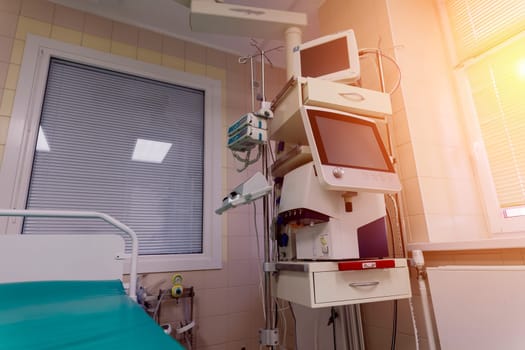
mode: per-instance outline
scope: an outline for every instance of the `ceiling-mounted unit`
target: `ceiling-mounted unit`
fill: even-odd
[[[219,3],[212,0],[192,0],[190,8],[190,24],[192,31],[204,32],[229,35],[252,37],[267,39],[282,39],[286,30],[291,27],[305,27],[307,24],[307,16],[303,13],[276,10],[238,5],[233,4]]]

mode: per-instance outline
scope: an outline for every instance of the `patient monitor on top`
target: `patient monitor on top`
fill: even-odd
[[[353,29],[342,32],[321,37],[299,45],[294,48],[293,59],[293,72],[295,77],[304,77],[317,78],[344,83],[350,83],[359,79],[360,75],[360,71],[359,54]]]
[[[330,109],[316,107],[302,106],[300,112],[317,173],[320,183],[325,189],[340,191],[394,193],[401,190],[400,182],[379,133],[376,123],[370,119]]]

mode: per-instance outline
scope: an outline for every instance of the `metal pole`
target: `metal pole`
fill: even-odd
[[[266,330],[270,330],[274,328],[274,305],[272,299],[271,288],[272,280],[271,271],[264,271],[264,294],[266,318],[265,325]],[[270,243],[271,243],[270,230],[270,203],[269,196],[263,196],[264,236],[264,257],[265,265],[272,262]],[[269,180],[268,165],[268,146],[263,144],[262,168],[264,176]],[[268,346],[273,349],[273,346]]]
[[[253,56],[251,56],[250,59],[250,67],[251,87],[251,110],[252,112],[255,111],[255,96],[254,85],[255,81],[254,74],[254,67]]]
[[[265,88],[265,53],[262,49],[260,54],[261,60],[261,85],[262,101],[264,102],[266,101]]]

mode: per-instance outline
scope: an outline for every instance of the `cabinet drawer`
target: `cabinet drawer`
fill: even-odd
[[[348,301],[360,298],[359,302],[376,301],[390,299],[394,296],[406,297],[410,296],[410,287],[407,267],[402,268],[382,269],[362,271],[340,271],[318,272],[314,273],[314,294],[316,303],[328,303]]]
[[[308,78],[303,86],[303,102],[307,105],[322,107],[353,113],[365,116],[382,117],[392,114],[391,102],[389,94],[380,92],[342,84],[318,79],[312,79]]]

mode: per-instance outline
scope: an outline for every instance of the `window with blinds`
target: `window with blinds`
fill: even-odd
[[[452,30],[458,62],[468,81],[488,160],[490,170],[500,208],[505,216],[524,215],[524,210],[518,208],[525,206],[525,0],[446,0],[445,5]]]
[[[204,109],[204,91],[171,84],[59,59],[51,59],[26,205],[27,209],[58,209],[100,211],[115,217],[133,229],[139,237],[139,254],[144,255],[183,254],[203,253]],[[61,220],[31,218],[24,221],[23,234],[56,233],[107,233],[111,229],[105,223],[79,219]]]
[[[459,61],[463,61],[483,53],[511,38],[517,34],[525,30],[525,2],[522,0],[445,0],[449,20],[451,25],[457,53]]]

